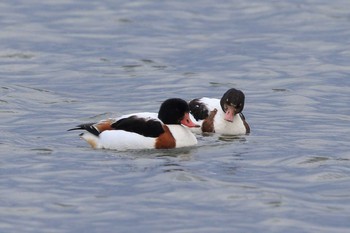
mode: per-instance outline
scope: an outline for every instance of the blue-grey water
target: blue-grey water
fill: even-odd
[[[169,232],[180,233],[205,232],[290,232],[344,233],[350,230],[350,0],[254,1],[237,0],[199,1],[148,1],[108,0],[94,1],[72,0],[55,1],[23,0],[4,0],[0,4],[0,231],[8,233],[43,232],[57,233],[74,232]],[[78,124],[134,112],[157,111],[161,101],[171,97],[180,97],[187,100],[203,96],[219,98],[230,86],[240,89],[246,94],[245,115],[253,130],[250,135],[237,137],[199,136],[199,146],[184,149],[117,152],[109,150],[93,150],[73,132],[65,131]]]

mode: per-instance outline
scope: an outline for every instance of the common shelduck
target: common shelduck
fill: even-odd
[[[205,97],[191,100],[189,104],[191,116],[192,121],[193,121],[202,127],[195,129],[191,130],[196,133],[206,132],[211,133],[215,133],[233,135],[239,135],[246,134],[250,133],[250,128],[242,112],[243,108],[244,108],[245,96],[243,92],[237,89],[231,88],[223,95],[221,99],[209,98]]]
[[[94,123],[82,124],[70,130],[85,130],[87,131],[79,135],[94,148],[122,150],[135,149],[166,149],[190,146],[197,144],[197,140],[193,133],[188,129],[192,127],[200,127],[191,121],[189,114],[189,107],[187,101],[177,98],[173,98],[165,101],[161,104],[158,114],[148,112],[131,114],[122,116],[116,119],[109,119]]]

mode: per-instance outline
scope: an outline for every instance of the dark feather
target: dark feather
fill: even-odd
[[[157,137],[164,132],[161,122],[157,121],[158,120],[149,119],[149,120],[135,116],[129,116],[131,117],[121,119],[111,125],[113,129],[120,130],[124,130],[129,132],[133,132],[144,136],[147,137]]]
[[[68,131],[79,130],[85,130],[97,136],[101,133],[94,127],[94,124],[96,123],[85,123],[87,124],[82,124],[77,126],[74,128],[68,130]]]
[[[206,119],[209,115],[209,111],[206,105],[199,100],[201,99],[193,99],[189,104],[190,112],[194,117],[197,121]]]

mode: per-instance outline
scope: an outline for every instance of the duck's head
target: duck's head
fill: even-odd
[[[242,111],[244,107],[245,96],[243,92],[234,88],[231,88],[224,94],[220,101],[220,104],[222,109],[225,113],[225,118],[224,118],[226,121],[233,122],[234,115],[238,114],[238,113],[242,112]]]
[[[188,127],[199,127],[199,125],[197,125],[191,121],[189,114],[189,107],[187,102],[186,101],[179,98],[172,98],[163,102],[160,107],[158,114],[158,118],[165,124],[175,124],[184,125]]]

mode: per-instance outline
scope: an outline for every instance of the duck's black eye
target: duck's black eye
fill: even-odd
[[[226,112],[228,108],[228,105],[226,104],[224,104],[224,111]]]

